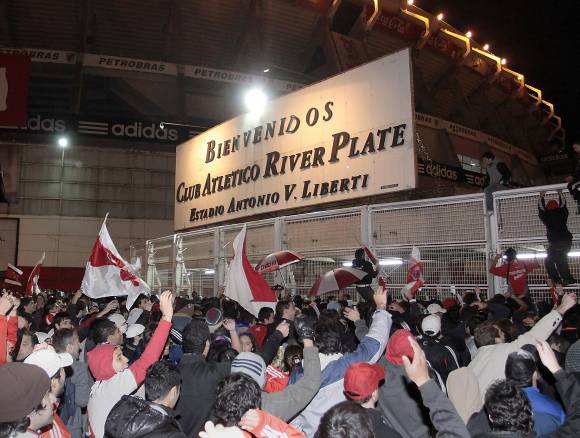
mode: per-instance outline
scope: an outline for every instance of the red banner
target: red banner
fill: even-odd
[[[31,60],[29,56],[25,55],[10,55],[0,54],[0,126],[24,126],[27,122],[27,111],[28,89],[31,67]]]

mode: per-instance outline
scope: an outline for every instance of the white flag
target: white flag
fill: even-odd
[[[81,285],[81,289],[84,294],[92,298],[98,298],[114,296],[127,296],[127,309],[130,309],[137,297],[141,294],[149,294],[150,290],[148,285],[141,279],[135,275],[134,266],[127,263],[121,256],[117,250],[110,236],[106,226],[106,218],[105,218],[96,241],[93,247],[90,258],[86,265],[85,274]]]
[[[245,249],[246,233],[246,225],[245,225],[233,241],[234,256],[229,266],[229,270],[225,287],[225,296],[236,301],[245,309],[256,317],[261,307],[274,307],[277,300],[275,292],[270,287],[261,274],[257,273],[252,266],[247,258]]]

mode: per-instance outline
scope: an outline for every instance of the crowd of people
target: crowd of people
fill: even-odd
[[[356,290],[365,291],[357,304],[344,290],[333,297],[310,299],[284,292],[273,309],[264,306],[256,317],[225,297],[175,297],[168,290],[157,297],[140,296],[129,312],[123,297],[93,300],[81,294],[45,293],[22,297],[5,290],[0,298],[0,437],[38,436],[59,438],[224,437],[429,437],[452,438],[485,437],[580,437],[580,342],[578,338],[580,311],[574,293],[563,294],[558,302],[533,303],[522,294],[520,285],[506,295],[485,299],[475,290],[445,300],[396,299],[382,285],[368,293],[374,273],[369,269],[369,276]],[[510,278],[509,272],[496,266],[495,274]],[[507,264],[517,261],[516,254],[508,254]],[[364,254],[356,253],[362,266]],[[523,263],[514,270],[527,269]]]

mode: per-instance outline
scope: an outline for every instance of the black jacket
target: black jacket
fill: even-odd
[[[375,270],[373,265],[369,261],[365,260],[354,259],[352,262],[352,267],[363,271],[368,274],[360,280],[354,284],[361,285],[371,285],[373,278],[377,276],[378,272]]]
[[[203,430],[205,422],[208,420],[216,395],[216,389],[219,382],[230,374],[231,367],[231,363],[214,363],[206,362],[205,357],[199,354],[184,354],[180,362],[179,367],[182,378],[181,390],[181,394],[175,409],[177,418],[180,423],[185,434],[191,437],[198,437],[199,432]]]
[[[169,408],[149,402],[136,397],[125,395],[112,409],[107,419],[105,426],[105,435],[109,438],[160,438],[164,437],[177,438],[185,438],[179,424],[175,419],[172,412]]]
[[[559,207],[551,210],[546,209],[544,197],[541,200],[538,209],[539,217],[546,227],[547,233],[547,239],[549,243],[572,241],[573,237],[567,226],[567,221],[569,212],[566,206],[566,202],[560,196],[559,201]]]

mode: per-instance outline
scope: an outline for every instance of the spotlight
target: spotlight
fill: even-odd
[[[465,34],[467,38],[472,38],[473,35],[472,31],[467,31],[466,34]]]
[[[489,44],[485,44],[483,47],[483,50],[488,51],[489,51],[490,47],[490,46]]]
[[[262,113],[266,105],[268,99],[264,91],[258,88],[253,88],[247,92],[244,99],[246,107],[251,113],[258,114]]]
[[[159,128],[162,130],[166,129],[165,128],[165,124],[164,122],[160,122],[159,124]]]
[[[437,19],[440,21],[442,21],[444,17],[444,14],[443,13],[439,13],[437,16]]]
[[[407,4],[409,5],[413,5],[414,4],[414,0],[407,0]]]
[[[69,142],[68,138],[64,137],[60,137],[58,140],[58,144],[61,148],[65,149],[64,148],[68,147],[69,143]]]
[[[506,58],[502,58],[501,61],[501,65],[505,65],[507,64],[507,60]]]
[[[263,70],[263,73],[267,73],[271,70],[268,68],[267,68]]]

